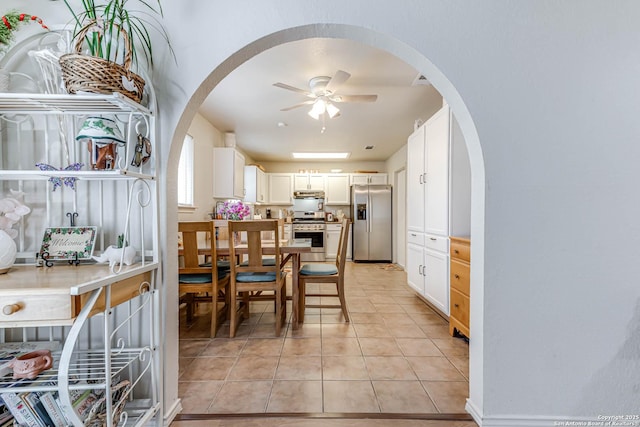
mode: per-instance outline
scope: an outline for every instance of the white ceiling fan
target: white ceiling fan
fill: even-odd
[[[324,76],[320,76],[310,79],[309,84],[310,90],[304,90],[279,82],[272,85],[303,94],[311,99],[280,110],[287,111],[307,105],[313,105],[308,114],[315,119],[325,118],[325,114],[331,118],[339,116],[339,108],[334,105],[334,103],[357,102],[373,102],[377,100],[377,95],[341,95],[336,93],[339,87],[347,81],[351,75],[344,71],[338,70],[333,77]]]

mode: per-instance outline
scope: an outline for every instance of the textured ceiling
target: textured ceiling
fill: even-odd
[[[416,119],[426,119],[425,115],[436,110],[443,103],[440,94],[430,85],[414,85],[418,71],[389,53],[350,40],[317,38],[283,44],[268,50],[254,57],[229,74],[211,93],[201,107],[200,113],[222,132],[235,132],[237,145],[256,161],[292,161],[290,153],[294,151],[350,151],[352,156],[347,161],[385,161],[404,144],[414,125]],[[326,121],[326,130],[321,134],[322,121],[317,121],[307,115],[310,105],[284,112],[279,110],[310,99],[305,95],[273,86],[276,81],[309,91],[309,79],[318,76],[333,76],[338,69],[348,72],[351,76],[335,93],[344,95],[375,94],[379,96],[374,103],[339,103],[340,116]],[[374,150],[364,150],[366,145],[374,145]]]

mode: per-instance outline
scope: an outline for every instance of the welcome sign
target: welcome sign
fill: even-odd
[[[93,251],[97,227],[92,226],[86,227],[65,227],[47,228],[45,231],[40,252],[40,256],[47,254],[47,259],[53,260],[57,259],[61,260],[76,259],[91,259]]]

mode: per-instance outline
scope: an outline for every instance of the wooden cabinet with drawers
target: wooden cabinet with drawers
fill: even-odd
[[[449,331],[452,336],[457,332],[469,338],[470,288],[470,241],[468,238],[450,237],[450,306]]]

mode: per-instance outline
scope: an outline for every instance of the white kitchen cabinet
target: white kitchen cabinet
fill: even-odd
[[[290,223],[285,223],[284,226],[284,235],[283,239],[287,240],[291,240],[292,236],[292,224]]]
[[[325,174],[313,173],[311,174],[294,174],[294,191],[325,191]]]
[[[337,258],[337,254],[341,229],[342,227],[340,223],[326,223],[325,240],[325,258],[328,262],[330,260],[334,260]],[[347,259],[352,259],[351,242],[351,232],[349,235],[347,246]]]
[[[326,176],[325,205],[350,205],[350,178],[349,174],[327,174]]]
[[[370,174],[362,173],[355,173],[350,175],[350,185],[386,185],[388,178],[386,173],[374,173]]]
[[[254,165],[250,165],[244,167],[244,174],[245,194],[244,201],[250,203],[263,204],[268,201],[267,192],[268,189],[267,176],[261,169]]]
[[[407,282],[411,288],[413,288],[419,295],[424,295],[424,274],[423,272],[425,264],[424,257],[424,246],[409,243],[407,246],[407,255],[406,259],[407,265],[406,272],[407,270]]]
[[[407,206],[406,210],[407,220],[407,230],[422,233],[424,233],[424,224],[425,212],[423,179],[424,169],[425,137],[425,126],[420,126],[416,131],[409,136],[407,150],[408,154],[407,161]]]
[[[268,173],[268,203],[272,205],[292,205],[293,203],[292,199],[293,195],[293,175],[289,173]]]
[[[458,233],[468,235],[470,220],[470,174],[468,156],[464,140],[450,109],[445,105],[408,138],[407,180],[407,268],[409,285],[444,314],[449,315],[449,237],[454,229]]]
[[[234,148],[226,147],[214,147],[214,157],[213,161],[214,175],[214,182],[213,197],[221,199],[244,199],[244,172],[245,160],[243,155]]]

